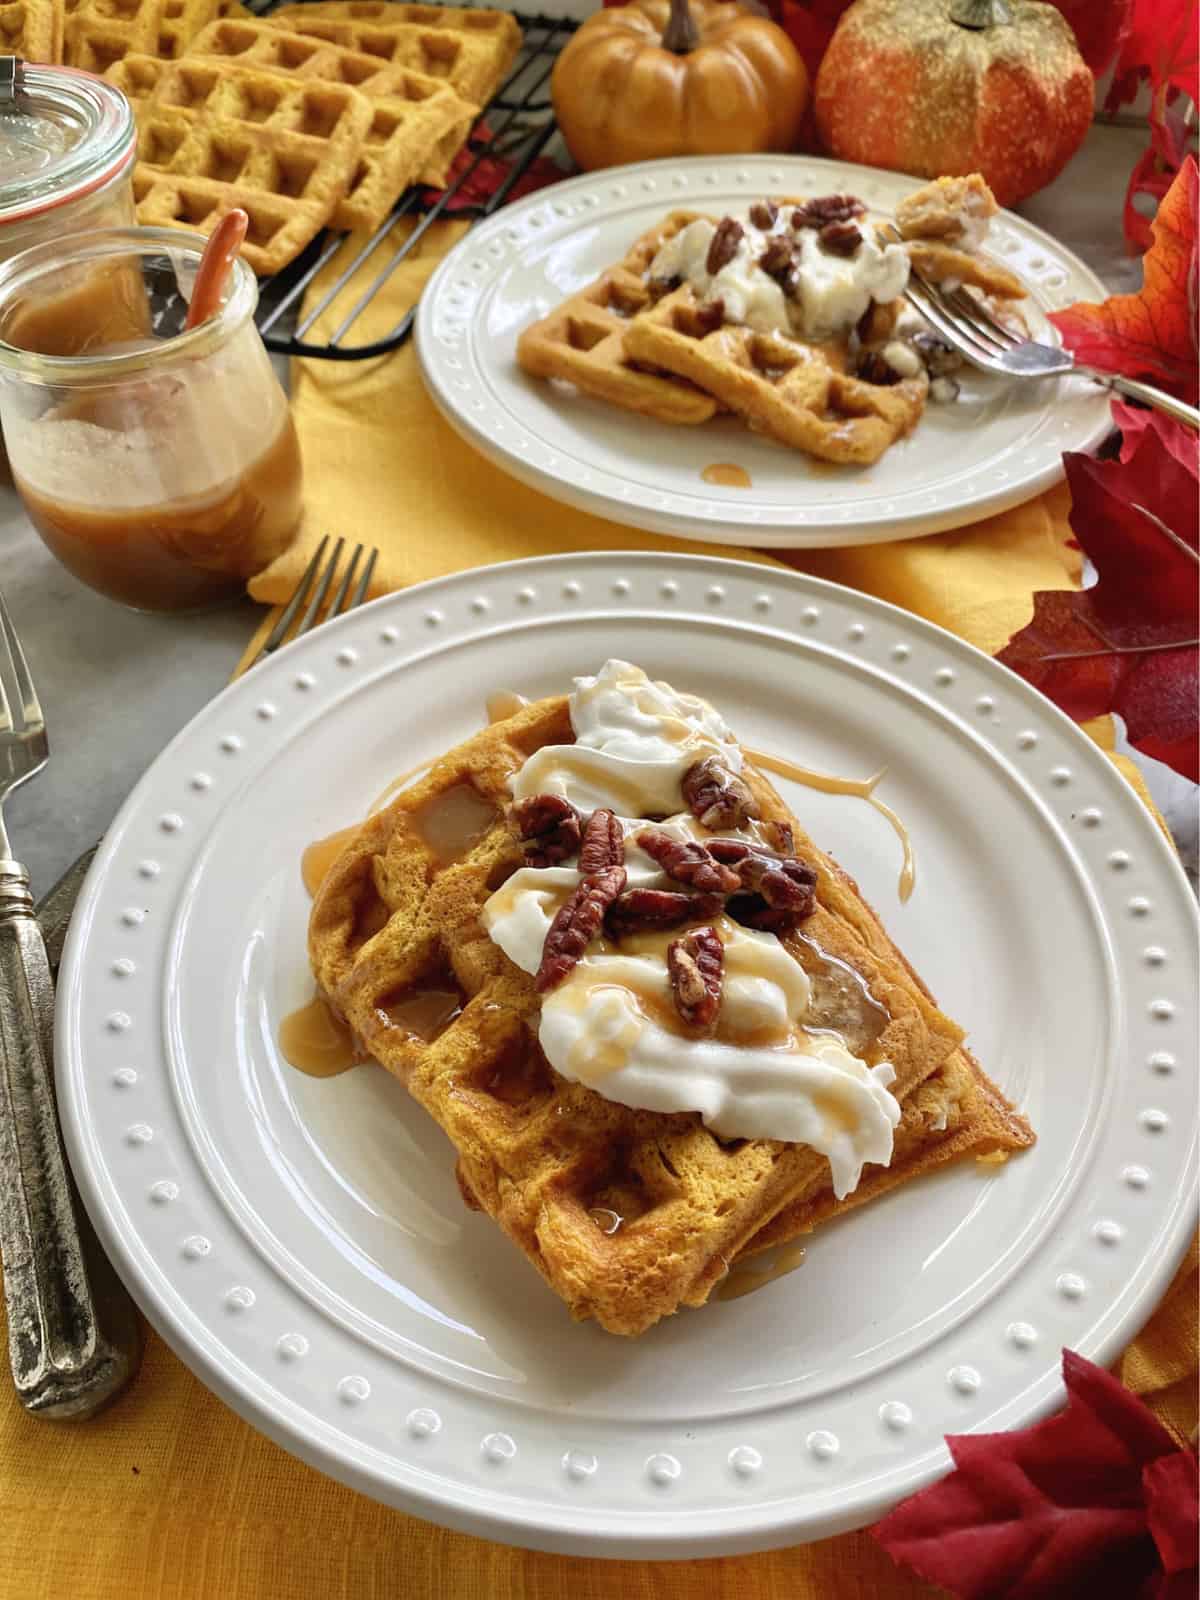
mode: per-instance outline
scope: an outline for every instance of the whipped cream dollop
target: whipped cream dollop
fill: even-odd
[[[900,1107],[889,1089],[895,1073],[887,1061],[868,1066],[810,1016],[812,989],[804,968],[774,934],[750,930],[721,915],[714,923],[724,948],[724,976],[718,1026],[712,1037],[689,1034],[675,1011],[666,964],[666,948],[682,929],[636,934],[615,944],[599,938],[563,980],[543,996],[538,1041],[554,1070],[621,1105],[658,1112],[695,1112],[722,1138],[769,1138],[808,1145],[828,1158],[838,1198],[854,1190],[865,1162],[889,1163]],[[595,677],[577,679],[570,706],[576,744],[544,747],[527,760],[511,782],[515,799],[542,793],[560,794],[584,811],[607,806],[621,817],[629,887],[677,888],[635,840],[648,812],[669,814],[653,826],[681,839],[710,836],[682,806],[681,779],[693,762],[715,753],[729,770],[740,770],[745,762],[724,721],[705,700],[679,693],[625,662],[609,661]],[[481,918],[490,937],[518,967],[536,975],[551,922],[582,879],[574,860],[549,868],[520,867],[486,902]],[[753,823],[741,836],[757,839]]]
[[[725,722],[709,703],[695,696],[680,694],[664,683],[651,681],[642,670],[620,660],[610,660],[595,677],[578,677],[570,699],[571,721],[577,737],[575,744],[543,746],[527,760],[511,782],[514,801],[542,793],[561,795],[584,812],[603,806],[630,818],[678,812],[682,804],[681,781],[688,768],[707,755],[718,754],[729,771],[740,771],[744,760]]]
[[[901,244],[879,245],[870,227],[864,227],[862,241],[850,257],[825,250],[814,228],[792,229],[792,207],[783,206],[768,230],[742,221],[742,235],[730,260],[715,273],[708,272],[707,259],[716,228],[711,221],[699,217],[662,245],[649,268],[650,279],[679,278],[691,285],[702,302],[723,301],[725,321],[805,340],[819,340],[846,333],[856,325],[873,301],[885,304],[901,295],[908,281],[909,257]],[[790,295],[758,264],[772,238],[785,238],[797,251],[793,291]]]

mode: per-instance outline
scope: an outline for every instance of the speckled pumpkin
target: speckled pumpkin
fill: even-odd
[[[806,70],[794,46],[780,27],[730,0],[637,0],[632,4],[598,11],[582,25],[559,56],[553,72],[552,91],[558,123],[574,160],[586,170],[628,162],[677,156],[793,150],[809,95]]]
[[[1047,185],[1062,169],[1084,139],[1093,111],[1094,79],[1077,48],[1071,28],[1056,7],[1037,0],[857,0],[842,17],[819,68],[815,91],[815,118],[821,138],[832,153],[847,160],[928,177],[982,172],[1000,204],[1014,204]]]

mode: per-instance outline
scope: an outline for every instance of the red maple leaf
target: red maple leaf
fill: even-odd
[[[1197,100],[1196,84],[1200,49],[1198,45],[1195,0],[1134,0],[1132,13],[1124,30],[1120,50],[1104,109],[1109,114],[1135,98],[1143,81],[1149,80],[1153,91],[1173,89]]]
[[[1016,1432],[946,1437],[956,1468],[945,1479],[902,1502],[871,1531],[893,1558],[965,1600],[1097,1600],[1110,1596],[1130,1600],[1167,1600],[1178,1577],[1195,1587],[1195,1465],[1190,1451],[1181,1450],[1144,1405],[1108,1373],[1074,1353],[1063,1350],[1067,1408],[1040,1423]],[[1191,1459],[1191,1471],[1172,1465],[1179,1456]]]
[[[1076,452],[1064,455],[1072,499],[1070,526],[1099,575],[1093,588],[1035,593],[1033,619],[998,653],[998,658],[1079,721],[1113,711],[1122,716],[1131,745],[1194,780],[1200,779],[1197,703],[1198,681],[1197,612],[1198,586],[1197,519],[1200,508],[1195,437],[1182,426],[1155,415],[1127,412],[1150,419],[1127,435],[1121,460],[1102,462]]]
[[[1196,328],[1198,168],[1194,157],[1189,156],[1163,199],[1151,228],[1153,243],[1144,260],[1142,289],[1133,294],[1112,296],[1100,303],[1079,302],[1050,316],[1065,344],[1080,361],[1105,371],[1146,378],[1195,403],[1198,387]]]
[[[1136,97],[1143,83],[1150,83],[1150,145],[1135,167],[1128,186],[1123,217],[1124,231],[1132,249],[1143,252],[1151,242],[1150,224],[1137,203],[1139,198],[1161,202],[1189,147],[1188,121],[1181,97],[1187,97],[1193,104],[1199,99],[1197,78],[1200,59],[1195,0],[1133,0],[1132,12],[1121,38],[1120,49],[1104,110],[1110,114]]]
[[[1073,28],[1082,57],[1097,78],[1107,69],[1126,37],[1130,27],[1135,0],[1053,0]]]

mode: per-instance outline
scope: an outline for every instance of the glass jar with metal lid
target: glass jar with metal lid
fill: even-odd
[[[130,104],[116,86],[85,72],[57,66],[24,63],[11,56],[0,56],[0,261],[46,239],[96,228],[133,224],[134,209],[131,183],[137,133]]]

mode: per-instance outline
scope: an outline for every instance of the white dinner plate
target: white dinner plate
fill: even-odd
[[[468,442],[503,469],[556,499],[619,522],[700,541],[791,548],[860,544],[931,533],[989,516],[1060,481],[1062,452],[1092,447],[1110,427],[1107,392],[1081,378],[1011,384],[971,370],[956,403],[928,406],[916,430],[871,467],[839,467],[815,461],[723,417],[697,427],[655,423],[558,384],[532,378],[518,368],[515,352],[519,332],[622,258],[632,242],[674,207],[743,215],[756,196],[853,191],[881,218],[922,180],[834,161],[805,157],[761,156],[646,163],[589,174],[536,193],[474,228],[442,262],[422,294],[417,325],[418,353],[427,388],[446,418]],[[1010,212],[995,217],[987,249],[1028,284],[1033,304],[1029,319],[1037,336],[1056,339],[1040,312],[1106,296],[1104,287],[1086,266],[1050,236]],[[712,487],[700,477],[707,465],[732,462],[750,472],[751,489]]]
[[[1138,1328],[1167,1284],[1193,1225],[1196,1106],[1195,914],[1186,882],[1163,835],[1115,769],[1075,726],[1015,676],[944,632],[886,604],[790,572],[691,556],[601,554],[500,565],[411,588],[325,626],[233,683],[178,736],[143,778],[109,831],[76,910],[61,978],[57,1024],[59,1101],[75,1174],[102,1241],[152,1323],[207,1384],[263,1431],[326,1472],[405,1510],[492,1538],[564,1551],[641,1557],[709,1555],[797,1542],[862,1524],[946,1468],[945,1432],[1017,1427],[1060,1401],[1060,1347],[1106,1362]],[[851,872],[990,1071],[1038,1129],[1038,1146],[998,1169],[969,1163],[910,1185],[815,1233],[802,1266],[755,1293],[677,1315],[633,1342],[576,1323],[515,1248],[459,1199],[449,1144],[394,1080],[370,1064],[321,1081],[287,1067],[275,1046],[280,1019],[310,994],[299,858],[306,843],[356,820],[391,778],[480,727],[487,690],[556,693],[615,653],[714,701],[746,743],[830,772],[860,777],[888,767],[881,793],[912,831],[917,890],[898,904],[899,843],[883,818],[861,802],[783,785],[803,821]]]

